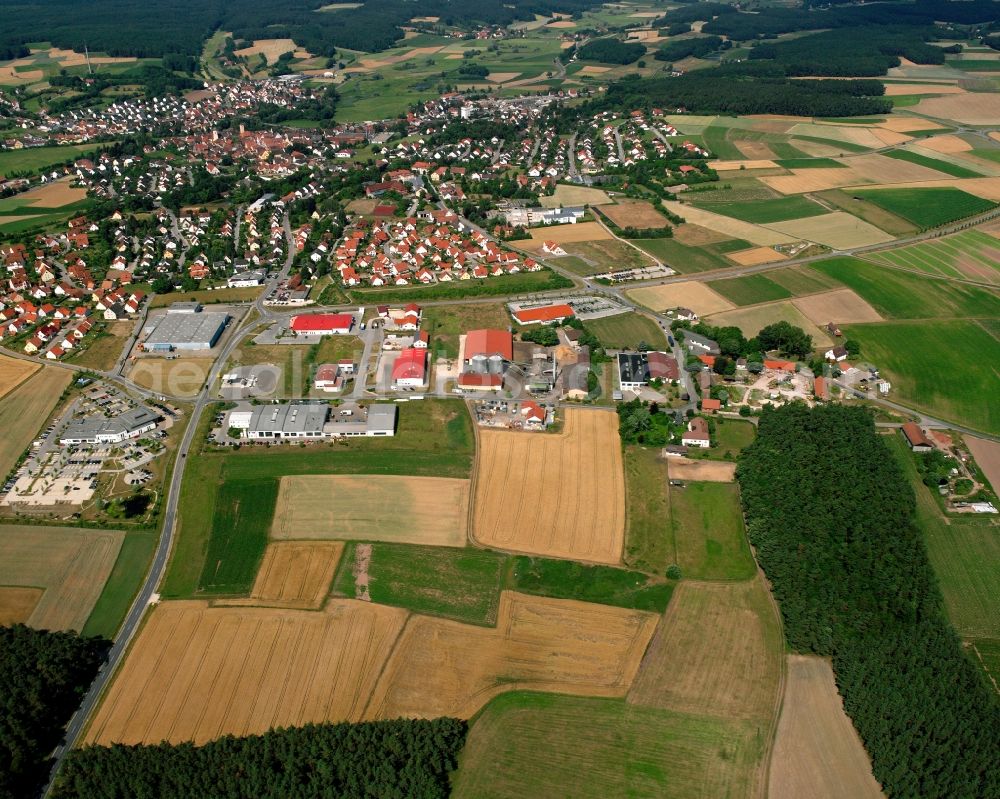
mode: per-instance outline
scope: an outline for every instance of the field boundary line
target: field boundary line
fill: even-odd
[[[411,621],[417,614],[407,609],[406,616],[390,646],[378,672],[373,681],[371,690],[361,710],[360,719],[370,719],[369,713],[372,701],[379,692],[380,687],[390,663],[396,654],[401,640]]]

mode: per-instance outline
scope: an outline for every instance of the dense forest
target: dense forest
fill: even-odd
[[[789,79],[781,66],[772,62],[761,61],[727,64],[714,69],[696,70],[677,77],[643,79],[629,76],[610,85],[605,95],[590,104],[593,109],[648,109],[658,107],[670,110],[683,109],[690,113],[757,114],[783,114],[803,116],[834,117],[888,113],[892,108],[891,101],[883,97],[885,87],[876,80],[826,80],[800,81]]]
[[[477,0],[476,4],[457,0],[369,0],[359,7],[337,12],[318,12],[329,0],[177,0],[95,0],[85,3],[74,0],[0,0],[0,54],[25,55],[24,45],[29,42],[48,41],[57,46],[83,51],[84,46],[116,56],[158,57],[167,54],[200,55],[205,39],[216,30],[231,31],[236,39],[290,38],[316,55],[333,56],[338,47],[376,52],[390,47],[405,35],[401,27],[416,16],[439,16],[443,25],[466,25],[474,23],[505,25],[520,20],[532,20],[535,14],[576,13],[601,3],[597,0]]]
[[[867,410],[836,405],[812,408],[794,405],[763,412],[756,440],[742,454],[737,473],[748,523],[748,534],[780,605],[787,639],[793,650],[831,657],[845,707],[872,758],[874,773],[889,797],[995,799],[1000,796],[1000,761],[996,737],[1000,726],[1000,704],[965,655],[947,619],[922,538],[913,521],[914,494],[894,456],[876,432],[873,420]]]
[[[626,65],[635,62],[645,54],[645,46],[639,43],[626,43],[614,37],[607,37],[593,40],[578,49],[577,54],[581,60],[591,60],[606,63]]]
[[[166,799],[371,799],[375,797],[430,799],[449,796],[449,774],[454,770],[467,733],[467,722],[448,717],[431,720],[406,720],[309,725],[303,727],[273,730],[262,735],[222,738],[197,747],[193,744],[101,747],[93,746],[73,751],[65,761],[52,795],[56,799],[120,799],[127,796]]]
[[[48,776],[49,754],[61,739],[63,728],[77,708],[81,698],[94,678],[106,652],[107,642],[96,638],[84,639],[72,633],[40,631],[21,625],[0,628],[0,799],[23,799],[36,795]]]
[[[667,43],[655,52],[654,59],[671,62],[680,60],[689,57],[702,57],[723,49],[727,49],[732,45],[717,36],[698,36]]]

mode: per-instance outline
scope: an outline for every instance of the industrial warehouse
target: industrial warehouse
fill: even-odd
[[[150,352],[190,351],[211,349],[218,341],[230,317],[224,312],[203,312],[200,305],[189,303],[174,303],[160,319],[154,322],[144,330],[145,338],[142,346],[145,351]]]
[[[230,431],[240,431],[240,437],[256,441],[313,440],[345,437],[382,437],[395,435],[397,408],[394,404],[383,403],[366,406],[348,403],[333,408],[324,401],[292,401],[258,406],[242,403],[229,413],[228,424]]]

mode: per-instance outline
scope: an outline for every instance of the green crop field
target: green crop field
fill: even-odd
[[[66,145],[0,151],[0,175],[13,176],[19,173],[30,173],[56,165],[74,161],[85,154],[96,152],[97,148],[94,144]]]
[[[656,322],[636,312],[628,312],[622,314],[590,320],[585,323],[588,330],[596,336],[607,349],[637,349],[644,343],[648,349],[658,350],[667,347],[665,334]]]
[[[878,252],[865,256],[868,260],[926,273],[934,276],[972,280],[987,283],[1000,284],[1000,241],[985,233],[974,229],[892,250]]]
[[[768,271],[767,275],[768,279],[790,292],[792,296],[801,296],[843,287],[841,283],[833,278],[805,266],[798,265]]]
[[[143,582],[157,543],[156,533],[152,531],[131,531],[126,534],[114,566],[102,592],[81,632],[85,636],[100,636],[111,639],[118,630]]]
[[[892,383],[891,399],[937,417],[992,434],[1000,434],[1000,406],[994,399],[1000,395],[1000,377],[995,366],[1000,362],[1000,341],[977,322],[970,320],[947,320],[943,321],[897,322],[843,326],[844,336],[860,343],[862,357],[878,365],[882,375]]]
[[[585,277],[607,271],[605,265],[590,263],[579,256],[567,255],[552,260],[557,266],[579,276]]]
[[[275,483],[283,475],[308,474],[391,474],[466,478],[470,475],[474,453],[474,442],[471,421],[463,401],[449,399],[400,404],[396,436],[389,438],[357,438],[345,443],[324,443],[307,446],[281,445],[263,448],[246,447],[238,451],[204,451],[188,459],[179,508],[179,531],[162,590],[164,596],[174,598],[195,596],[203,582],[202,573],[211,574],[209,549],[219,552],[225,548],[226,529],[215,524],[220,514],[229,514],[220,499],[224,485],[230,483]],[[212,416],[208,413],[195,440],[203,440]],[[276,497],[272,497],[266,513],[270,519]]]
[[[775,282],[768,276],[761,274],[754,274],[708,283],[711,288],[737,305],[747,305],[789,298],[793,296],[791,291]]]
[[[818,157],[812,158],[798,158],[780,159],[776,161],[777,165],[783,168],[791,170],[795,169],[818,168],[846,168],[846,164],[844,164],[831,158]]]
[[[706,206],[709,210],[750,223],[764,224],[822,215],[828,213],[827,209],[812,201],[800,196],[790,196],[772,199],[741,202],[713,202]]]
[[[627,498],[626,507],[627,525],[624,558],[626,565],[640,570],[657,574],[664,574],[667,567],[674,562],[676,557],[670,533],[670,499],[666,461],[660,458],[658,449],[649,449],[636,446],[626,446],[624,450],[624,464]]]
[[[826,204],[833,206],[863,220],[896,237],[908,236],[919,232],[918,227],[902,217],[863,199],[854,192],[848,192],[844,190],[834,189],[821,192],[817,192],[816,196]]]
[[[996,206],[993,202],[972,195],[953,187],[936,187],[931,188],[856,190],[851,193],[856,196],[901,217],[922,229],[933,228],[985,212]]]
[[[732,483],[701,483],[689,482],[683,487],[671,486],[670,495],[672,528],[678,563],[684,577],[696,579],[749,579],[755,573],[755,565],[744,531],[738,486]]]
[[[730,267],[733,265],[719,249],[719,245],[687,246],[672,238],[642,239],[631,240],[632,243],[678,272],[684,274],[694,273]]]
[[[963,178],[982,177],[980,173],[964,167],[907,150],[894,150],[884,154],[888,157],[924,166],[954,177]]]
[[[502,574],[507,559],[505,555],[485,550],[374,543],[369,564],[369,593],[372,601],[404,608],[420,613],[454,619],[468,623],[493,626],[496,622]],[[333,590],[342,596],[355,597],[353,570],[356,545],[352,543],[342,556]]]
[[[920,481],[913,458],[900,434],[893,434],[888,442],[913,485],[917,500],[915,519],[924,536],[930,559],[942,591],[950,619],[961,636],[971,638],[1000,638],[1000,615],[996,612],[1000,603],[1000,536],[990,520],[971,516],[954,516],[947,518],[928,488]]]
[[[274,479],[228,481],[219,486],[206,557],[199,585],[200,591],[213,594],[238,594],[248,592],[252,585],[266,546],[278,492],[278,481]]]
[[[576,799],[655,796],[664,799],[752,795],[757,764],[764,748],[756,722],[701,717],[629,704],[625,700],[576,697],[514,691],[491,700],[473,725],[454,780],[455,799],[521,799],[525,797],[572,797]]]
[[[994,291],[969,285],[928,278],[887,268],[855,258],[844,257],[825,260],[811,265],[811,270],[852,288],[884,316],[897,319],[952,318],[988,318],[1000,316],[1000,298]]]

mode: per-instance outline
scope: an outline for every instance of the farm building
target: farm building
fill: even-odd
[[[719,355],[721,351],[717,342],[707,337],[688,330],[683,330],[684,342],[688,349],[694,352],[700,351],[715,355]]]
[[[624,352],[617,355],[620,387],[624,390],[634,390],[647,385],[652,380],[659,380],[672,382],[679,379],[679,368],[675,358],[663,352]]]
[[[269,405],[240,407],[230,412],[227,426],[241,430],[244,438],[259,441],[311,440],[345,437],[368,437],[393,436],[395,432],[397,409],[395,405],[384,403],[365,407],[357,405],[342,405],[337,408],[335,415],[331,417],[331,406],[324,401],[293,401]]]
[[[458,381],[459,388],[469,390],[499,390],[503,384],[503,377],[513,359],[513,340],[510,332],[496,329],[481,329],[470,331],[463,339],[461,357],[464,365]]]
[[[908,422],[903,424],[901,430],[911,450],[918,453],[928,452],[933,449],[933,444],[927,437],[919,426],[913,422]]]
[[[566,319],[575,316],[572,307],[567,304],[555,304],[533,308],[527,308],[514,311],[512,315],[517,323],[522,325],[539,324],[547,324],[555,322],[562,322]]]
[[[338,392],[344,389],[345,381],[345,377],[343,372],[339,365],[330,363],[325,363],[320,365],[317,369],[313,379],[313,385],[314,389],[327,392]]]
[[[688,424],[688,428],[682,437],[682,445],[706,448],[710,447],[710,436],[707,421],[700,417],[694,417]]]
[[[394,362],[392,369],[392,383],[394,387],[403,388],[417,388],[427,385],[427,353],[426,349],[409,348],[401,351]]]
[[[341,313],[318,313],[320,314],[299,315],[292,317],[290,328],[297,336],[317,336],[349,334],[353,329],[355,321],[353,314]]]
[[[832,361],[841,362],[847,359],[848,353],[845,347],[841,345],[839,345],[829,349],[824,353],[825,357],[828,361]]]
[[[60,437],[60,443],[66,445],[86,443],[95,444],[121,443],[127,440],[137,438],[142,434],[154,429],[161,417],[147,407],[138,407],[111,418],[97,417],[87,418],[69,423]]]
[[[706,398],[701,401],[701,409],[706,412],[718,412],[721,408],[721,402],[719,399],[711,398]]]
[[[174,310],[173,305],[170,310],[149,328],[142,346],[146,352],[168,352],[176,350],[189,351],[211,349],[218,341],[230,317],[226,313],[218,312],[205,313],[198,310]]]

